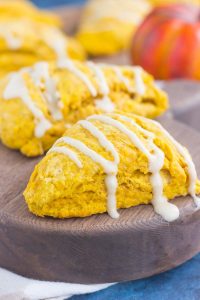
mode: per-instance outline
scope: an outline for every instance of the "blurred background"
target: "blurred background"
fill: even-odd
[[[60,5],[68,5],[85,4],[83,3],[87,0],[33,0],[32,2],[36,4],[38,6],[42,8],[53,7]]]
[[[139,65],[152,75],[169,95],[171,110],[172,115],[179,120],[199,130],[200,130],[199,113],[200,115],[200,86],[199,82],[200,78],[200,0],[147,0],[133,1],[91,0],[89,1],[65,1],[71,4],[84,2],[82,20],[78,26],[78,39],[86,50],[88,57],[96,60],[100,57],[101,60],[119,64],[130,64]],[[54,1],[50,1],[52,6]],[[105,5],[106,9],[101,8]]]

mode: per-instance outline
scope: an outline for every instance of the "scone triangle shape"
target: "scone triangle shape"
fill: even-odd
[[[24,195],[30,211],[39,216],[49,216],[57,218],[83,217],[106,212],[113,218],[119,218],[118,208],[127,208],[141,204],[152,204],[156,213],[160,214],[166,221],[173,221],[179,217],[179,209],[168,200],[189,194],[193,197],[196,206],[200,208],[200,199],[195,195],[200,192],[200,183],[197,178],[195,167],[189,152],[180,144],[157,122],[131,114],[110,113],[102,115],[93,115],[84,120],[80,121],[70,128],[53,146],[42,160],[36,167],[25,190]]]

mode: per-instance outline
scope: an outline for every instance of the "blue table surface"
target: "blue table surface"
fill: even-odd
[[[79,296],[75,296],[70,299],[73,300],[200,300],[200,254],[194,257],[194,258],[182,265],[170,271],[145,279],[123,283],[118,284],[104,290],[91,294]],[[44,8],[67,4],[82,4],[86,1],[82,0],[33,0],[34,3],[39,6]]]
[[[82,4],[87,1],[85,0],[32,0],[32,2],[36,4],[38,6],[42,8],[46,8],[53,7],[60,5],[73,5]]]
[[[118,284],[104,290],[91,294],[71,297],[70,300],[200,300],[200,254],[194,257],[194,258],[180,266],[174,269],[158,275],[153,276],[149,278],[123,283]]]

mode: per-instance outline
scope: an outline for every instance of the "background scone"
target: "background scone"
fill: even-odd
[[[105,65],[101,65],[90,62],[81,62],[69,60],[62,60],[56,63],[49,64],[45,62],[38,63],[33,67],[23,69],[4,78],[0,83],[0,136],[3,143],[9,147],[14,149],[18,149],[27,156],[34,156],[42,154],[51,147],[54,141],[64,133],[65,129],[79,120],[84,118],[92,114],[99,114],[103,112],[111,112],[120,110],[126,112],[133,112],[143,116],[151,117],[155,117],[163,113],[168,108],[168,102],[166,94],[157,87],[152,77],[147,73],[138,67]]]
[[[14,20],[6,19],[0,21],[0,75],[1,76],[9,72],[17,70],[25,66],[29,66],[41,60],[47,60],[51,61],[68,57],[81,60],[85,59],[85,53],[81,45],[73,38],[65,36],[57,27],[55,27],[25,19]]]
[[[37,9],[28,2],[26,1],[16,0],[2,1],[0,0],[0,77],[7,73],[17,70],[25,66],[29,66],[41,60],[55,60],[68,57],[83,60],[85,59],[85,51],[78,41],[74,38],[66,36],[59,27],[60,23],[59,18],[52,14],[46,13]]]
[[[135,205],[152,203],[156,212],[162,216],[168,221],[172,221],[179,217],[179,209],[173,204],[168,202],[168,199],[188,194],[192,196],[196,204],[200,207],[200,199],[196,197],[195,192],[200,193],[200,185],[193,162],[187,150],[176,141],[157,122],[130,114],[125,115],[117,114],[92,115],[86,120],[80,121],[66,132],[63,137],[59,139],[43,159],[36,167],[25,190],[24,195],[30,211],[39,216],[49,216],[61,218],[78,217],[83,217],[98,213],[108,212],[112,218],[118,218],[117,208],[127,208]]]
[[[84,9],[82,18],[77,35],[78,40],[79,40],[89,54],[94,56],[99,55],[104,55],[113,54],[129,47],[131,38],[135,29],[150,10],[152,6],[145,0],[136,1],[130,0],[89,0]]]

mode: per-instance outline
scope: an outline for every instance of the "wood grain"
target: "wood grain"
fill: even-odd
[[[77,218],[62,220],[36,217],[29,212],[23,198],[22,194],[34,165],[39,159],[31,160],[22,156],[17,152],[7,149],[0,144],[0,156],[1,160],[0,169],[0,262],[1,266],[22,275],[37,279],[84,283],[97,283],[121,281],[146,277],[172,268],[189,259],[200,250],[200,211],[196,211],[192,200],[188,196],[173,201],[180,208],[181,214],[180,218],[172,223],[167,223],[159,216],[154,213],[151,205],[143,205],[133,208],[120,210],[120,218],[116,220],[111,219],[107,214],[97,215],[83,219]],[[188,147],[192,154],[200,175],[200,134],[187,127],[172,120],[163,120],[164,125],[179,140]]]

